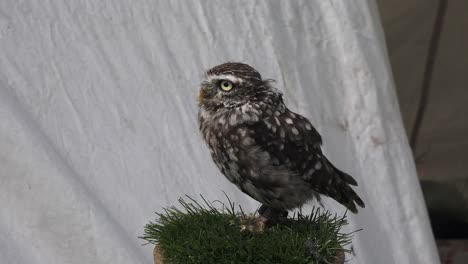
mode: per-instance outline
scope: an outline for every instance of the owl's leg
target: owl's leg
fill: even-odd
[[[288,212],[285,210],[273,208],[266,205],[262,204],[258,211],[260,216],[260,221],[261,221],[265,224],[273,224],[281,221],[282,220],[286,219]]]

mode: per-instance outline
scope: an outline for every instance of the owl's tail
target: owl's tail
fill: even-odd
[[[332,179],[329,183],[327,195],[339,202],[341,204],[348,208],[351,212],[356,213],[358,212],[356,204],[362,208],[366,207],[364,203],[354,190],[350,186],[357,186],[356,180],[351,176],[340,170],[335,167],[327,160],[330,167],[333,170]]]

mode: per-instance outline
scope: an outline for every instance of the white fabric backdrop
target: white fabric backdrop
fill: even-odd
[[[216,169],[198,134],[196,120],[198,86],[204,70],[224,61],[242,61],[257,67],[264,77],[277,79],[276,87],[284,91],[287,105],[311,119],[323,136],[325,152],[336,165],[356,177],[361,186],[357,190],[368,206],[358,214],[350,216],[348,231],[363,228],[353,241],[355,253],[350,263],[439,263],[415,171],[401,121],[376,8],[374,1],[160,1],[100,0],[62,1],[4,0],[0,4],[0,263],[151,263],[151,246],[142,247],[138,236],[142,234],[144,225],[163,207],[175,204],[179,196],[204,194],[209,200],[223,199],[223,189],[234,200],[249,210],[255,210],[258,204],[231,185]],[[342,213],[344,208],[327,199],[326,208]]]

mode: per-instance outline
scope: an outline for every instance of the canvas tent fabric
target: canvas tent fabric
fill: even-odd
[[[239,191],[218,172],[199,136],[196,119],[198,87],[205,69],[226,61],[242,61],[254,66],[267,78],[277,79],[275,86],[282,91],[290,108],[308,117],[323,136],[325,153],[337,166],[353,175],[360,184],[357,190],[367,205],[359,214],[349,216],[350,224],[345,231],[360,229],[353,242],[354,255],[347,256],[351,263],[439,263],[410,150],[404,132],[387,57],[376,5],[373,1],[131,1],[21,1],[7,0],[0,3],[0,257],[3,263],[151,263],[152,247],[142,245],[143,225],[155,218],[154,212],[175,204],[179,196],[203,194],[207,200],[222,200],[225,192],[235,202],[252,212],[259,204]],[[345,209],[331,200],[325,200],[326,208],[341,214]]]

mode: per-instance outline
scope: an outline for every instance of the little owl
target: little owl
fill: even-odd
[[[213,161],[228,180],[254,199],[262,203],[259,212],[266,221],[285,214],[287,210],[299,207],[313,198],[320,200],[320,195],[329,196],[348,208],[351,212],[357,213],[356,204],[364,208],[364,203],[349,185],[358,186],[354,178],[336,168],[323,154],[321,150],[322,138],[306,118],[289,110],[285,105],[281,93],[270,85],[271,80],[262,80],[261,75],[251,66],[241,63],[224,63],[207,71],[205,79],[201,85],[199,96],[199,111],[198,118],[200,131],[209,148]]]

